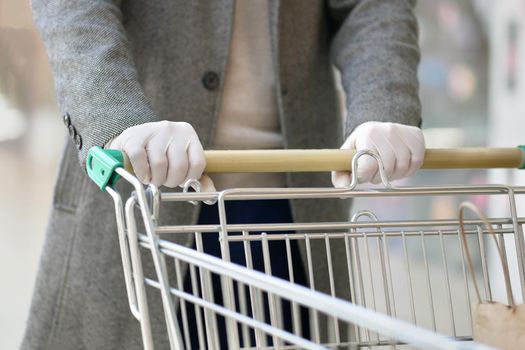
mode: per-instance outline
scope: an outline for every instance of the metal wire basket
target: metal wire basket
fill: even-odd
[[[525,188],[500,185],[471,186],[393,187],[383,173],[381,159],[372,152],[358,152],[351,161],[354,170],[361,155],[369,154],[379,162],[384,189],[357,189],[357,177],[347,189],[319,188],[233,189],[212,193],[190,192],[191,187],[199,189],[195,180],[187,182],[182,192],[161,192],[151,185],[146,188],[125,168],[120,153],[93,148],[88,159],[88,171],[97,184],[114,198],[119,239],[130,310],[140,323],[145,350],[154,345],[147,296],[149,288],[160,291],[170,344],[173,349],[265,348],[286,349],[304,348],[308,349],[378,347],[444,349],[487,348],[472,341],[470,302],[474,301],[465,266],[457,216],[443,219],[422,218],[384,219],[367,210],[356,211],[347,222],[228,223],[227,218],[228,201],[353,199],[364,197],[378,202],[390,197],[418,198],[439,196],[478,197],[498,201],[507,214],[488,218],[503,246],[512,247],[513,251],[505,257],[510,265],[519,267],[512,281],[522,299],[524,291],[523,220],[517,213],[516,196],[524,194]],[[159,211],[169,202],[216,203],[219,217],[218,224],[158,225]],[[477,256],[486,299],[492,299],[498,274],[490,269],[491,244],[483,238],[488,233],[481,220],[465,220],[467,236],[478,248]],[[231,153],[208,153],[209,171],[259,171],[256,154],[236,155],[237,162],[231,162]],[[272,272],[273,247],[278,241],[286,261],[287,277],[276,277]],[[350,159],[348,153],[331,152],[341,158],[321,165],[307,161],[310,170],[342,169],[341,161]],[[119,176],[133,185],[134,191],[125,202],[113,186]],[[171,234],[192,234],[195,243],[193,248],[175,244],[166,238]],[[203,243],[210,234],[219,241],[221,258],[207,254]],[[277,160],[272,155],[272,165],[264,164],[275,172],[306,167]],[[142,251],[148,251],[155,267],[155,276],[144,276]],[[427,151],[426,168],[445,167],[434,162],[449,157]],[[303,262],[306,283],[299,283],[293,265],[299,260]],[[316,284],[320,267],[329,289],[321,291]],[[500,166],[521,166],[521,150],[518,164],[516,153]],[[232,262],[232,248],[236,252],[242,250],[242,265]],[[462,163],[464,167],[487,167],[487,163],[476,157],[476,164]],[[343,264],[334,265],[334,251]],[[253,261],[260,261],[264,266],[257,271]],[[142,223],[144,232],[139,232],[137,220]],[[251,165],[242,165],[243,156]]]

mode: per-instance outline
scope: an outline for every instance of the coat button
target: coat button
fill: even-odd
[[[208,71],[203,75],[202,82],[205,88],[211,91],[211,90],[215,90],[219,87],[220,83],[220,79],[219,75],[215,72],[211,71]]]
[[[67,112],[66,114],[64,114],[62,118],[63,120],[63,122],[66,127],[69,127],[71,124],[70,116]]]
[[[75,134],[77,135],[74,138],[75,144],[78,150],[80,150],[82,147],[82,139],[80,135],[79,134]]]
[[[73,140],[77,134],[75,127],[73,125],[69,125],[68,128],[69,135]]]

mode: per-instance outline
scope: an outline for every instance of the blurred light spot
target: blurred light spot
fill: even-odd
[[[439,21],[440,21],[440,25],[444,28],[448,29],[452,29],[452,30],[458,26],[460,22],[460,12],[457,4],[453,2],[446,1],[438,4],[437,8]]]
[[[484,212],[488,210],[489,200],[491,200],[488,195],[473,195],[468,199],[472,202],[477,206]],[[489,183],[487,179],[486,173],[479,173],[474,176],[470,179],[469,183],[473,185],[480,185],[482,186],[488,183]],[[502,206],[507,207],[505,204]]]
[[[17,110],[9,107],[8,103],[6,99],[3,95],[0,95],[0,142],[17,139],[21,137],[26,132],[28,124],[26,120],[21,113]]]
[[[461,101],[465,101],[471,98],[474,94],[476,90],[477,83],[476,78],[471,67],[464,64],[459,64],[452,67],[449,72],[448,77],[448,90],[451,97],[457,100]]]
[[[457,216],[457,210],[456,205],[454,201],[451,197],[447,196],[441,197],[435,197],[432,201],[430,209],[431,213],[432,219],[447,219],[452,218]]]
[[[419,70],[419,78],[421,85],[439,89],[446,87],[447,75],[447,69],[446,65],[443,60],[437,59],[423,59],[420,65]]]

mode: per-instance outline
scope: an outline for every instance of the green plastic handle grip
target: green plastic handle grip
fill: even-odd
[[[521,149],[521,150],[523,154],[522,162],[519,168],[520,169],[525,169],[525,145],[519,145],[518,148]]]
[[[99,187],[104,192],[107,186],[114,186],[120,177],[115,171],[118,168],[124,168],[124,155],[122,151],[110,149],[104,149],[96,145],[89,150],[86,161],[86,167],[88,175]]]

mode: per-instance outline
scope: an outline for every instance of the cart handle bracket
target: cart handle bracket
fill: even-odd
[[[86,167],[89,177],[99,186],[102,191],[105,191],[106,186],[112,186],[117,182],[120,177],[115,171],[118,168],[124,168],[124,158],[123,154],[120,150],[104,149],[96,145],[89,150],[86,161]]]
[[[519,168],[520,169],[525,169],[525,145],[519,145],[518,147],[522,152],[522,162]]]

